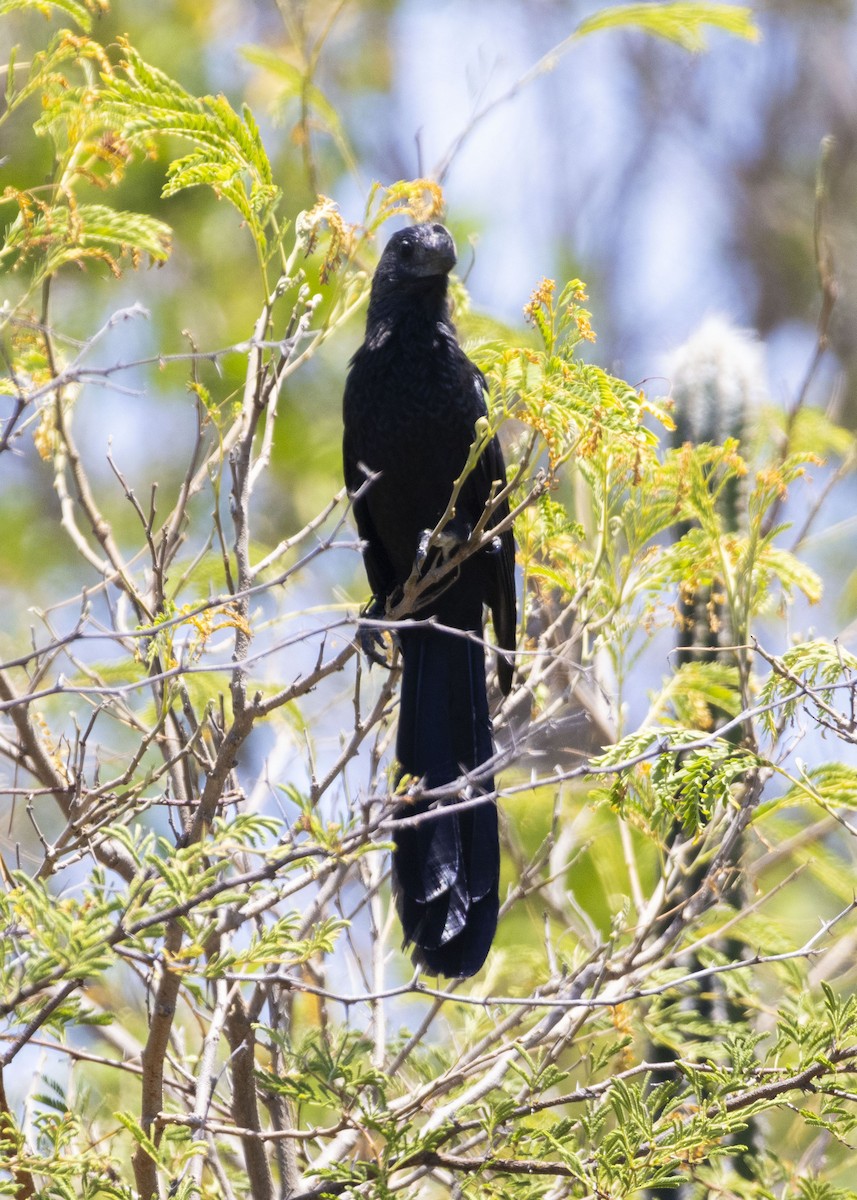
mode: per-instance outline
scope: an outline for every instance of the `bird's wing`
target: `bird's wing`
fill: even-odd
[[[394,570],[373,522],[367,494],[372,485],[367,479],[366,473],[352,454],[346,437],[343,446],[344,476],[347,490],[352,499],[352,507],[359,534],[363,543],[362,552],[366,572],[373,596],[382,609],[396,586]]]
[[[485,599],[491,611],[498,646],[503,650],[514,651],[516,643],[517,609],[514,572],[515,566],[515,547],[513,531],[509,528],[499,535],[499,548],[484,552],[485,570]],[[499,439],[495,436],[485,447],[479,460],[464,486],[462,499],[473,524],[477,522],[491,494],[502,489],[506,483],[505,463]],[[509,658],[500,655],[498,659],[498,679],[503,692],[507,694],[511,687],[513,666]],[[472,384],[477,392],[482,414],[487,415],[484,393],[487,385],[482,373],[466,360],[472,376]],[[493,510],[487,528],[492,528],[509,515],[509,501],[504,500]]]
[[[513,531],[509,528],[499,534],[499,549],[489,549],[486,555],[486,599],[491,610],[497,644],[504,650],[514,651],[516,643],[517,609],[514,572],[515,566],[515,547]],[[485,473],[486,499],[495,481],[500,481],[500,487],[506,486],[505,466],[499,440],[494,437],[481,456],[479,467]],[[511,687],[513,667],[510,659],[500,656],[498,660],[498,679],[503,692],[507,694]],[[493,512],[489,521],[490,529],[509,516],[509,503],[504,499]]]

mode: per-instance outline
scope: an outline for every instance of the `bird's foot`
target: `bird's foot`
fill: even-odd
[[[370,666],[374,664],[390,669],[391,664],[383,631],[375,626],[361,624],[358,629],[357,640],[358,646],[369,662]],[[372,620],[382,620],[385,615],[385,605],[379,600],[374,597],[361,614],[361,618]]]

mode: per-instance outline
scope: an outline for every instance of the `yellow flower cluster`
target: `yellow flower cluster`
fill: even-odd
[[[524,307],[523,311],[526,318],[532,324],[539,325],[539,314],[552,316],[553,301],[556,285],[554,280],[543,277],[532,293],[529,301]]]

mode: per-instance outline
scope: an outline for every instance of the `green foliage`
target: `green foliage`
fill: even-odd
[[[34,127],[36,133],[51,140],[54,158],[53,180],[47,189],[41,184],[28,190],[6,188],[0,202],[18,211],[7,227],[0,251],[0,265],[30,276],[15,308],[6,307],[2,326],[17,312],[25,311],[32,295],[66,266],[102,262],[117,276],[125,259],[136,267],[145,259],[162,263],[169,255],[171,234],[167,224],[149,214],[119,210],[83,198],[82,193],[94,186],[102,190],[116,185],[123,178],[129,150],[116,129],[105,123],[101,90],[95,80],[94,71],[111,72],[107,51],[92,39],[63,30],[54,35],[46,50],[34,55],[21,79],[10,63],[7,78],[6,107],[2,120],[33,99],[39,99],[42,112]],[[75,85],[74,74],[85,82]]]
[[[339,113],[317,84],[312,81],[300,67],[262,46],[245,46],[242,52],[247,61],[272,73],[281,89],[277,106],[284,106],[290,102],[297,101],[306,113],[303,119],[317,125],[331,136],[345,165],[356,173],[357,165]]]
[[[30,10],[45,16],[50,15],[52,9],[60,12],[74,21],[81,28],[87,32],[91,30],[93,16],[105,11],[106,5],[105,0],[0,0],[0,18],[15,11]]]
[[[167,198],[188,187],[207,186],[234,206],[246,224],[264,261],[269,255],[265,228],[274,224],[274,213],[280,192],[273,182],[271,166],[251,111],[245,106],[240,117],[223,96],[196,98],[162,72],[146,63],[128,42],[120,44],[123,54],[118,70],[106,77],[99,99],[103,118],[131,147],[151,151],[155,138],[171,135],[194,144],[193,152],[170,161],[163,193]],[[73,96],[67,101],[74,106]]]
[[[621,4],[600,10],[583,21],[577,30],[580,36],[609,28],[639,28],[651,35],[666,39],[691,52],[698,52],[706,48],[706,29],[717,29],[734,36],[756,41],[758,33],[750,8],[730,4],[677,2],[671,3]]]
[[[659,840],[666,835],[675,821],[691,836],[696,836],[704,830],[716,811],[729,803],[734,785],[744,779],[755,764],[753,756],[738,753],[728,739],[712,737],[711,731],[684,727],[660,729],[650,727],[622,739],[592,763],[595,773],[616,772],[617,778],[604,797],[623,815],[635,815],[643,827]]]
[[[33,130],[52,151],[51,176],[3,194],[9,215],[0,259],[19,292],[3,311],[7,450],[25,422],[35,439],[14,442],[57,497],[52,526],[82,560],[78,604],[34,610],[0,666],[1,756],[9,764],[10,838],[0,861],[1,1194],[94,1197],[311,1194],[513,1197],[638,1195],[655,1187],[686,1187],[688,1195],[838,1197],[854,1166],[853,1072],[857,1066],[853,939],[854,657],[831,639],[801,640],[779,655],[754,641],[778,614],[819,598],[822,583],[780,524],[780,505],[821,453],[850,459],[853,439],[806,406],[750,443],[670,446],[671,408],[591,361],[595,336],[583,281],[539,282],[524,310],[529,329],[508,328],[472,315],[462,280],[452,290],[489,388],[490,420],[478,430],[469,466],[495,431],[505,440],[524,593],[515,691],[494,719],[509,768],[497,771],[505,834],[503,919],[486,971],[468,984],[411,979],[389,914],[390,762],[396,676],[360,666],[353,641],[361,590],[329,598],[357,558],[337,480],[302,528],[289,508],[290,479],[264,490],[284,428],[284,393],[299,410],[312,373],[342,375],[321,347],[348,343],[377,255],[375,236],[391,218],[441,219],[440,185],[424,178],[369,188],[359,225],[322,195],[301,208],[278,177],[251,109],[219,95],[196,95],[124,40],[108,48],[90,37],[96,4],[54,3],[82,32],[54,32],[8,75],[6,118],[33,108]],[[164,221],[184,203],[225,218],[257,306],[233,344],[193,341],[135,362],[135,400],[180,468],[174,481],[142,478],[75,435],[75,417],[126,364],[124,343],[109,360],[117,316],[84,343],[60,332],[70,299],[53,282],[102,263],[110,277],[184,247]],[[339,10],[335,4],[292,59],[255,47],[244,56],[276,81],[278,106],[297,105],[303,148],[320,131],[354,167],[346,123],[316,79],[318,56]],[[617,5],[585,19],[573,37],[619,26],[698,49],[707,28],[753,37],[748,11],[726,4]],[[705,609],[711,643],[671,653],[691,601]],[[160,215],[126,204],[130,168],[155,175]],[[793,743],[805,727],[827,736],[823,760],[794,761]],[[814,1179],[795,1174],[820,1136],[828,1159]],[[0,0],[0,15],[50,4]],[[223,246],[201,244],[215,270]]]
[[[857,671],[857,658],[837,643],[818,638],[789,648],[773,665],[773,669],[760,692],[760,703],[766,709],[764,720],[769,733],[775,735],[784,723],[794,720],[798,712],[807,705],[817,713],[817,718],[824,727],[832,726],[844,733],[850,718],[837,712],[836,703],[846,703]]]
[[[120,262],[125,255],[135,260],[145,254],[154,262],[166,261],[169,251],[172,232],[164,222],[138,213],[118,212],[104,205],[82,204],[73,209],[59,206],[33,212],[29,207],[29,199],[22,194],[17,197],[21,210],[19,220],[13,223],[0,256],[11,260],[13,266],[19,266],[31,259],[38,259],[38,266],[33,278],[36,284],[50,277],[67,264],[84,265],[87,260],[98,260],[106,263],[115,275],[120,274]]]

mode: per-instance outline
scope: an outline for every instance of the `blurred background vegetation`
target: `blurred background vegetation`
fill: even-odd
[[[759,332],[767,347],[769,400],[783,410],[793,401],[812,353],[819,302],[812,229],[815,181],[822,137],[833,134],[826,221],[841,295],[831,325],[831,350],[814,382],[812,403],[837,403],[845,425],[857,424],[854,382],[857,377],[857,153],[856,11],[849,0],[754,5],[760,38],[756,44],[713,32],[708,55],[690,56],[674,45],[626,31],[605,31],[578,44],[508,103],[490,106],[586,15],[588,5],[547,0],[426,3],[388,0],[153,0],[145,5],[118,0],[97,20],[93,35],[105,44],[125,32],[142,53],[196,94],[223,92],[235,106],[247,100],[260,124],[287,213],[311,206],[318,191],[337,200],[347,221],[361,219],[367,185],[442,170],[452,228],[475,309],[517,326],[530,291],[541,275],[587,280],[598,333],[597,360],[631,381],[667,392],[666,357],[712,311]],[[163,200],[164,158],[152,158],[130,169],[112,203],[161,215],[177,232],[168,264],[114,281],[105,269],[65,273],[58,302],[67,333],[83,335],[123,302],[141,301],[152,319],[128,327],[125,357],[187,349],[184,330],[200,349],[226,345],[245,336],[261,301],[250,241],[231,209],[200,187]],[[339,483],[340,397],[346,359],[360,339],[362,317],[347,338],[336,339],[284,395],[275,455],[269,537],[314,514]],[[36,603],[46,602],[74,563],[70,546],[52,543],[50,476],[31,457],[17,457],[0,477],[4,517],[2,589],[24,588]],[[188,410],[175,401],[186,377],[183,368],[162,371],[156,403],[161,427],[153,438],[149,405],[107,390],[77,418],[102,444],[110,433],[117,461],[144,480],[153,454],[164,485],[170,474],[170,431]],[[49,170],[49,145],[31,136],[38,98],[16,112],[0,133],[0,184],[30,187]],[[844,549],[853,535],[853,493],[840,492],[832,511],[846,523],[824,534],[815,561],[829,574],[837,627],[853,619],[857,597]],[[26,52],[46,39],[44,19],[15,13],[3,31]],[[224,403],[242,378],[238,359],[203,380]],[[36,577],[21,563],[42,562]]]

